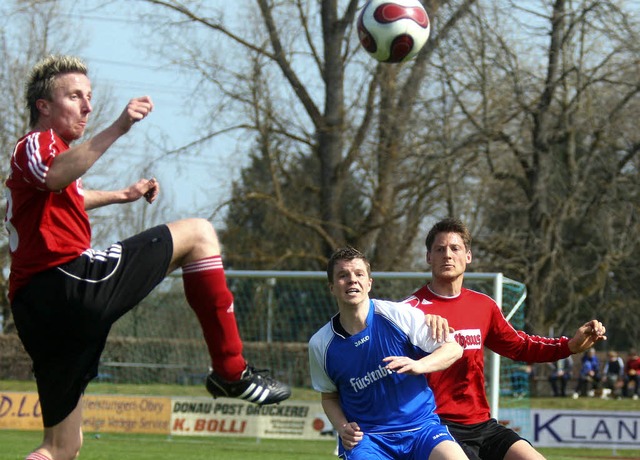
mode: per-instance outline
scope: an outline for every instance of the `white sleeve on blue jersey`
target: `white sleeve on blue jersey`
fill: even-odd
[[[425,323],[425,315],[422,311],[407,304],[378,299],[373,299],[376,311],[376,314],[381,314],[398,326],[402,331],[406,333],[411,343],[426,352],[430,354],[443,344],[432,338],[432,329]]]
[[[337,392],[337,388],[335,384],[329,377],[326,372],[326,360],[327,350],[334,336],[330,321],[313,335],[309,342],[309,357],[310,371],[312,387],[317,391],[325,393]]]

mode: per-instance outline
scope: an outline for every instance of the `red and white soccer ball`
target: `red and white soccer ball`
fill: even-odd
[[[430,22],[427,13],[419,0],[368,0],[364,6],[358,18],[357,26],[360,43],[367,52],[379,62],[396,63],[407,61],[414,58],[427,41],[430,33]]]

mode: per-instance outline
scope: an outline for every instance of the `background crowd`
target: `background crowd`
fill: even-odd
[[[635,349],[629,349],[625,360],[615,351],[608,351],[605,359],[600,359],[595,349],[591,348],[584,353],[577,363],[571,356],[553,363],[549,363],[549,374],[548,379],[554,397],[565,397],[570,395],[575,399],[582,397],[623,398],[631,398],[636,400],[640,397],[640,392],[638,388],[640,372],[640,357]]]

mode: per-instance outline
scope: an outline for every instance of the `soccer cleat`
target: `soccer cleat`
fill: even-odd
[[[290,397],[291,391],[289,386],[272,378],[268,374],[269,370],[258,370],[248,365],[242,374],[240,380],[236,381],[228,381],[221,378],[212,370],[206,380],[206,387],[209,392],[214,398],[221,397],[228,397],[241,399],[261,405],[273,404],[278,403]]]

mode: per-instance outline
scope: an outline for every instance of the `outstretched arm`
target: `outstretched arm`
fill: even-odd
[[[594,319],[586,323],[578,329],[573,337],[568,342],[569,349],[572,354],[575,354],[583,352],[594,346],[597,342],[602,341],[607,339],[606,334],[606,329],[600,321]]]
[[[85,211],[112,204],[121,203],[127,203],[132,202],[144,197],[149,204],[153,203],[157,197],[160,191],[160,186],[158,181],[154,178],[150,179],[141,179],[123,190],[113,191],[84,190]]]
[[[407,373],[411,375],[419,375],[439,371],[447,368],[462,356],[463,352],[463,348],[456,342],[448,342],[443,344],[430,354],[417,361],[405,356],[390,356],[383,359],[387,364],[386,368],[397,373]]]
[[[115,122],[92,138],[76,146],[70,148],[56,157],[47,172],[45,182],[48,189],[52,191],[60,191],[86,173],[93,165],[117,139],[128,132],[134,123],[146,117],[153,110],[153,103],[150,97],[144,96],[131,100]]]
[[[351,451],[363,438],[363,433],[356,422],[349,422],[343,412],[339,400],[338,393],[322,393],[321,403],[324,411],[340,437],[344,448]]]

